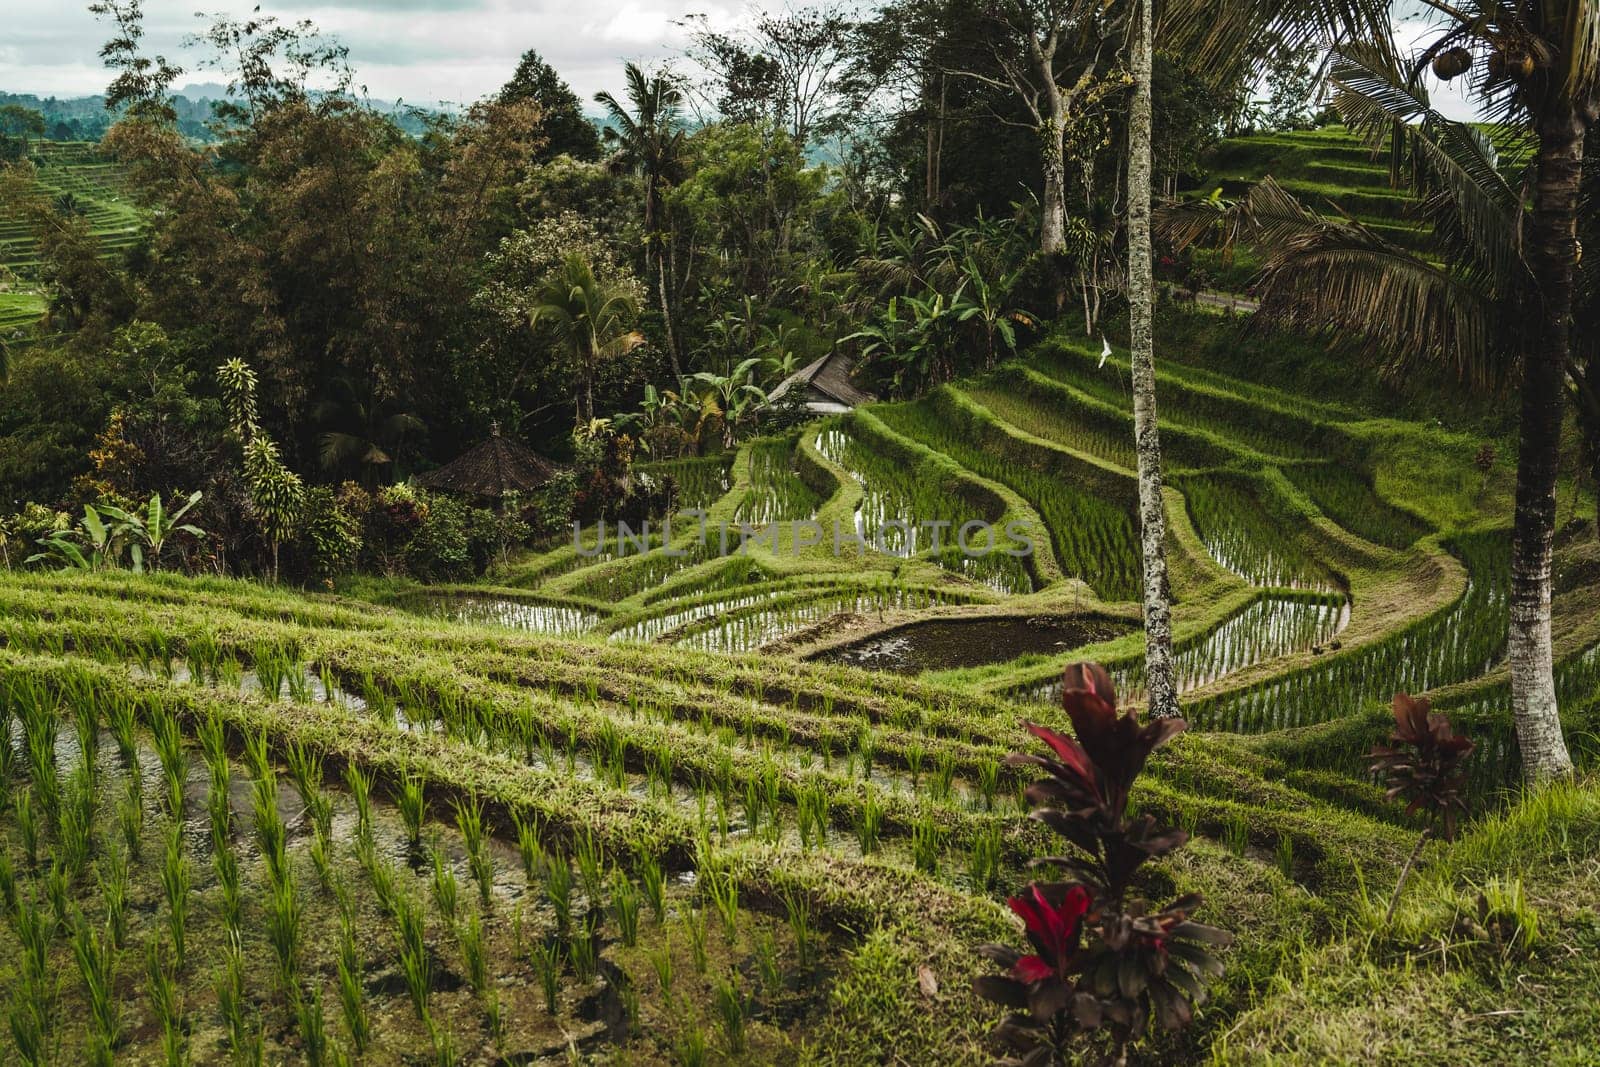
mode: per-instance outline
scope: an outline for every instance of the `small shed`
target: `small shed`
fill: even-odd
[[[413,481],[420,487],[461,495],[500,500],[512,493],[528,492],[544,486],[561,470],[560,466],[518,442],[501,434],[499,424],[495,422],[488,439],[444,466],[416,477]]]
[[[793,390],[800,390],[806,409],[817,414],[836,414],[877,399],[856,387],[850,379],[854,369],[854,361],[843,352],[835,350],[802,368],[779,384],[769,395],[769,401],[774,403]]]

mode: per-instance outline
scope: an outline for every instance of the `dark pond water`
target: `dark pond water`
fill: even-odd
[[[1028,654],[1057,654],[1119,636],[1132,628],[1126,623],[1100,618],[1035,616],[918,622],[820,655],[819,660],[907,674],[1007,662]]]

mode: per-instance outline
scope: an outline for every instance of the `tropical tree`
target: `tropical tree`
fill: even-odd
[[[742,361],[725,376],[702,371],[692,376],[694,382],[707,388],[702,393],[701,409],[705,410],[704,396],[709,395],[721,417],[723,429],[723,446],[731,449],[737,442],[740,427],[752,418],[761,405],[766,403],[767,395],[753,380],[755,371],[762,361],[759,357],[751,357]]]
[[[282,462],[276,443],[260,427],[257,420],[256,390],[257,380],[254,370],[236,357],[220,365],[217,373],[231,432],[243,449],[243,471],[255,517],[271,553],[271,576],[274,583],[278,580],[281,544],[292,537],[304,508],[305,490],[302,480]]]
[[[966,69],[951,72],[1009,94],[1021,106],[1039,142],[1043,184],[1039,250],[1050,255],[1065,249],[1066,131],[1074,121],[1079,102],[1092,94],[1104,51],[1115,30],[1114,20],[1106,17],[1111,5],[1084,0],[1001,0],[987,10],[1003,31],[995,40],[992,57],[997,73]]]
[[[1573,310],[1580,256],[1577,238],[1585,138],[1600,118],[1600,8],[1583,0],[1469,0],[1453,5],[1426,0],[1443,21],[1407,71],[1392,54],[1388,33],[1354,35],[1372,44],[1342,51],[1348,63],[1337,73],[1340,107],[1361,126],[1386,132],[1414,153],[1440,194],[1431,203],[1455,209],[1444,235],[1470,254],[1470,266],[1440,268],[1407,256],[1350,226],[1356,247],[1300,239],[1305,253],[1275,272],[1282,297],[1339,314],[1328,320],[1335,333],[1379,340],[1404,352],[1460,359],[1462,353],[1496,353],[1515,364],[1521,382],[1520,441],[1513,531],[1509,647],[1513,710],[1526,777],[1535,781],[1569,774],[1572,766],[1558,719],[1551,626],[1552,563],[1564,389],[1574,360]],[[1484,152],[1468,150],[1478,135],[1470,126],[1440,124],[1426,109],[1423,81],[1428,71],[1443,79],[1465,78],[1503,135],[1520,135],[1533,148],[1527,186],[1507,199],[1481,167]],[[1330,10],[1324,3],[1269,5],[1250,0],[1199,33],[1197,55],[1220,54],[1259,27]],[[1464,278],[1481,265],[1494,265],[1491,276],[1525,284],[1493,289],[1496,300],[1485,308]],[[1335,7],[1349,21],[1387,22],[1364,0],[1346,0]],[[1485,310],[1510,336],[1488,326]]]
[[[641,177],[644,185],[643,201],[646,254],[654,268],[668,356],[674,376],[682,375],[668,280],[674,275],[669,261],[671,246],[663,214],[665,188],[679,180],[686,136],[682,123],[683,91],[670,72],[649,76],[633,62],[625,66],[627,108],[609,92],[598,93],[594,99],[606,109],[609,123],[604,132],[605,140],[618,149],[621,159]]]
[[[584,427],[594,419],[593,386],[602,365],[620,358],[644,343],[643,336],[630,326],[638,311],[627,289],[598,280],[588,262],[578,252],[567,256],[561,269],[540,288],[531,317],[532,325],[549,324],[576,372],[575,407],[576,427]]]
[[[341,428],[325,430],[317,436],[321,466],[327,471],[356,470],[366,488],[372,488],[383,469],[392,467],[399,447],[407,435],[421,432],[426,424],[412,412],[394,410],[394,403],[376,395],[376,389],[368,389],[365,396],[348,377],[341,376],[333,382],[333,392],[316,403],[315,416],[319,422]]]

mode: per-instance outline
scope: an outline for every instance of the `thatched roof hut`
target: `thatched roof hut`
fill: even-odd
[[[533,491],[548,483],[562,468],[516,441],[502,436],[497,422],[488,439],[444,466],[415,478],[415,483],[424,488],[458,494],[499,500],[512,493]]]
[[[769,394],[769,402],[775,402],[793,390],[798,390],[807,409],[816,414],[827,414],[843,412],[876,399],[854,385],[851,378],[855,368],[852,360],[843,352],[835,350],[800,369],[784,381]]]

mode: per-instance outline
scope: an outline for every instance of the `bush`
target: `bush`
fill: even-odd
[[[304,562],[304,568],[309,577],[320,582],[329,582],[334,576],[350,571],[360,558],[363,545],[361,520],[345,510],[339,497],[332,488],[320,486],[307,490],[302,533],[295,544],[297,552]]]

